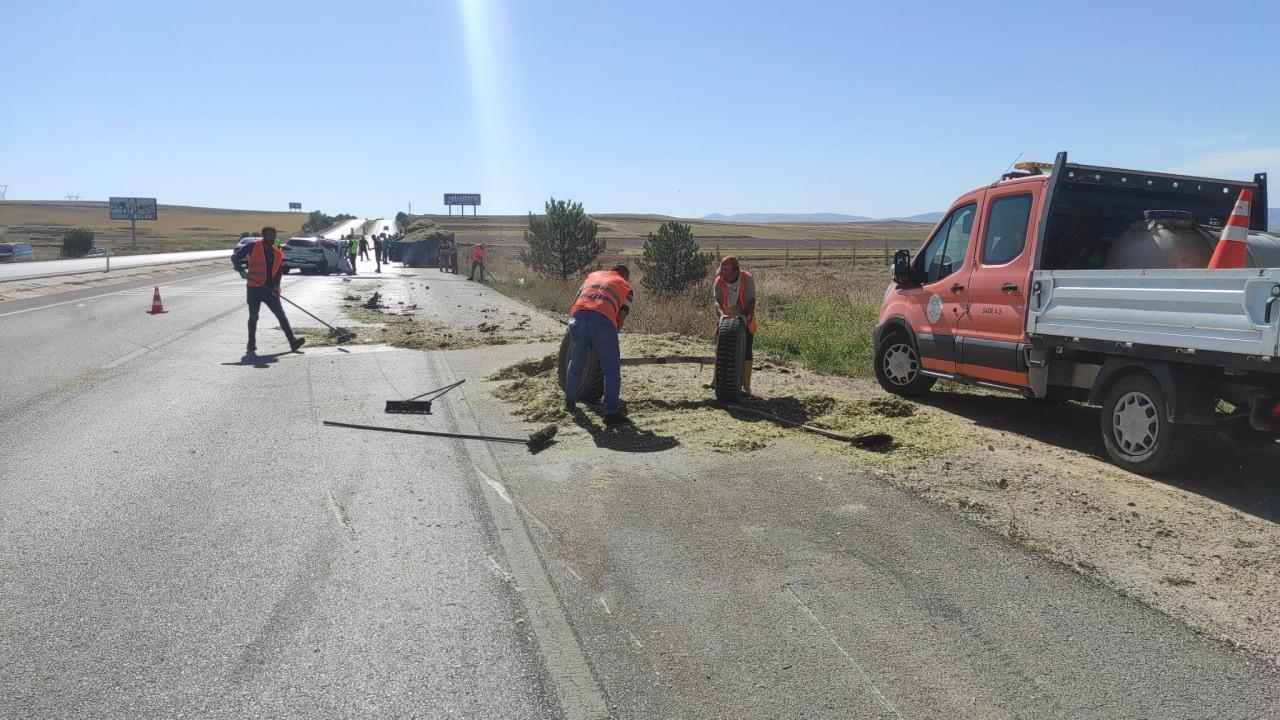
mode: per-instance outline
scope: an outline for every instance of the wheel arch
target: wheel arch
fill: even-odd
[[[1165,418],[1170,422],[1177,424],[1212,425],[1215,421],[1216,398],[1206,372],[1186,366],[1163,362],[1130,358],[1112,357],[1107,359],[1096,377],[1088,398],[1088,404],[1101,406],[1109,390],[1117,381],[1132,374],[1143,373],[1154,378],[1166,398]]]
[[[873,344],[878,347],[882,338],[891,333],[897,331],[901,331],[905,332],[913,345],[918,349],[919,345],[914,331],[910,324],[904,316],[900,315],[894,315],[887,318],[877,329]]]

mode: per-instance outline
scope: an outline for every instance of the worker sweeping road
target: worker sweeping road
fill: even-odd
[[[482,244],[477,243],[472,247],[469,280],[474,280],[476,269],[480,269],[480,282],[484,283],[486,250]]]
[[[305,342],[305,338],[295,338],[280,301],[280,282],[284,267],[282,251],[275,246],[276,228],[265,226],[262,230],[262,239],[237,248],[232,257],[233,267],[248,281],[246,294],[249,311],[246,355],[254,355],[256,351],[256,329],[261,305],[265,303],[278,320],[292,351],[297,351]]]
[[[591,273],[585,279],[570,310],[571,318],[569,326],[570,356],[566,372],[565,393],[565,408],[571,411],[576,408],[577,394],[590,352],[593,347],[603,372],[604,408],[604,421],[606,425],[627,424],[628,420],[619,410],[621,372],[618,334],[634,302],[634,294],[629,283],[629,269],[625,264],[617,263],[609,269]]]
[[[740,268],[739,260],[733,256],[727,256],[721,261],[713,289],[713,297],[719,317],[740,317],[745,325],[746,335],[742,372],[742,395],[751,396],[751,383],[754,335],[757,327],[755,318],[756,298],[756,288],[754,279],[750,273]],[[715,383],[706,383],[703,388],[712,388]]]

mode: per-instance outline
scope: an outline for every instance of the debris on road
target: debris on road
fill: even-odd
[[[335,327],[281,294],[279,297],[327,327],[330,332],[330,336],[336,339],[339,344],[349,341],[355,337],[355,333],[347,328],[339,326]]]

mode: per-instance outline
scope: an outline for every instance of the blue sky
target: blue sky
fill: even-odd
[[[277,210],[299,200],[305,208],[377,216],[407,208],[440,212],[443,192],[482,192],[485,212],[519,213],[539,209],[549,195],[582,201],[589,212],[656,212],[694,218],[712,212],[839,212],[886,216],[941,210],[960,192],[995,178],[1014,158],[1050,160],[1062,148],[1079,162],[1233,177],[1280,170],[1280,65],[1275,48],[1280,2],[929,2],[592,2],[489,0],[398,2],[93,2],[0,0],[6,31],[0,98],[0,179],[15,200],[140,195],[178,204]]]

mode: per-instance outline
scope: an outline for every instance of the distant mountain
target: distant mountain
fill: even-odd
[[[894,220],[908,222],[917,222],[935,224],[939,222],[944,216],[944,212],[930,212],[911,216],[903,217],[886,218],[886,220]]]
[[[833,213],[744,213],[729,215],[715,213],[702,217],[706,220],[747,223],[779,223],[792,222],[823,223],[862,222],[875,220],[871,217]]]

